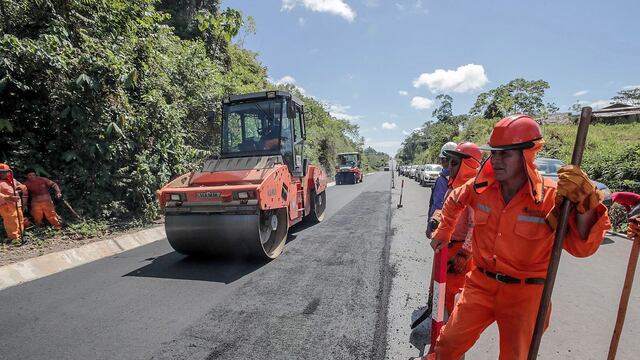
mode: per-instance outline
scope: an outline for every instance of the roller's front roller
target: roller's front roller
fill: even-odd
[[[234,257],[261,259],[274,259],[281,253],[286,241],[288,230],[288,219],[286,209],[261,210],[256,214],[226,214],[222,213],[210,214],[177,214],[167,215],[165,219],[165,227],[167,238],[170,244],[177,252],[188,255],[205,256]]]

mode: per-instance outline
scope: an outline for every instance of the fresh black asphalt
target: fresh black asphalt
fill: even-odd
[[[387,171],[366,177],[363,184],[336,186],[328,189],[327,219],[319,225],[294,227],[282,256],[268,263],[235,262],[189,258],[173,252],[166,241],[161,241],[25,284],[0,291],[0,359],[232,359],[251,358],[272,359],[376,359],[384,356],[385,321],[388,280],[387,264],[390,188],[390,176]]]

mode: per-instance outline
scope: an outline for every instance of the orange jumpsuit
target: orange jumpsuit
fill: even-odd
[[[466,206],[474,208],[474,227],[472,240],[474,268],[468,273],[462,294],[449,320],[442,330],[435,347],[435,352],[429,355],[428,359],[435,359],[435,353],[439,354],[441,360],[458,360],[476,342],[483,330],[491,324],[497,322],[500,334],[500,360],[511,360],[526,359],[532,336],[543,286],[538,284],[509,284],[501,282],[482,273],[480,269],[490,272],[503,274],[520,279],[535,278],[544,278],[547,271],[555,232],[544,221],[545,217],[554,206],[556,185],[554,181],[545,178],[542,188],[542,201],[537,203],[531,187],[525,186],[505,205],[499,182],[492,182],[483,192],[476,192],[473,179],[454,190],[445,203],[443,210],[443,220],[433,236],[434,239],[449,241],[457,218]],[[587,239],[582,240],[577,231],[574,212],[570,218],[563,248],[576,257],[590,256],[597,250],[610,224],[606,208],[602,203],[596,209],[598,219],[592,227]]]
[[[49,188],[53,188],[58,195],[60,190],[57,184],[47,178],[35,176],[37,177],[26,180],[24,184],[28,189],[31,197],[30,213],[37,225],[42,225],[43,218],[46,218],[49,223],[56,229],[60,229],[61,227],[58,214],[56,213],[55,208],[49,193]]]
[[[17,204],[18,206],[16,210],[16,203],[8,199],[13,196],[13,186],[5,180],[0,180],[0,215],[3,220],[3,225],[10,241],[16,240],[20,238],[22,233],[24,230],[24,224],[25,220],[22,213],[22,201],[19,199]],[[23,196],[26,196],[27,192],[27,188],[15,179],[13,181],[15,189],[23,191]]]
[[[468,206],[459,217],[454,230],[452,237],[457,242],[451,242],[449,247],[448,256],[448,260],[452,260],[456,255],[460,249],[464,249],[470,252],[472,251],[472,246],[471,242],[473,226],[473,210]],[[445,297],[445,304],[448,314],[451,315],[453,311],[455,297],[463,288],[465,281],[465,273],[460,274],[452,271],[452,269],[448,269],[446,278]],[[467,264],[467,272],[472,269],[472,259]]]

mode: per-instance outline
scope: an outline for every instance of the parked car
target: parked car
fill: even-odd
[[[538,171],[544,176],[557,180],[558,176],[557,172],[562,166],[566,165],[562,160],[550,158],[537,158],[534,162],[538,168]],[[604,184],[600,182],[592,180],[592,183],[600,190],[604,193],[604,198],[603,202],[605,206],[610,207],[613,203],[611,196],[611,192],[609,188]]]
[[[436,179],[438,178],[439,174],[442,170],[442,166],[438,164],[425,164],[422,168],[420,180],[420,185],[425,186],[432,187],[435,183]]]
[[[409,170],[408,168],[407,176],[412,179],[414,179],[416,174],[417,166],[418,165],[410,165]]]

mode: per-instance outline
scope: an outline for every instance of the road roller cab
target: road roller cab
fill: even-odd
[[[289,227],[306,218],[313,222],[323,221],[326,204],[326,173],[320,168],[310,164],[304,156],[305,127],[303,103],[286,91],[269,91],[227,97],[223,100],[221,146],[220,157],[206,161],[201,170],[183,175],[175,179],[158,191],[158,197],[165,216],[165,226],[167,237],[172,247],[178,252],[191,255],[212,255],[242,257],[275,258],[282,252],[287,236]]]
[[[337,185],[346,184],[355,184],[363,180],[361,157],[358,152],[348,152],[346,153],[341,153],[337,154],[337,159],[335,168],[336,172],[335,181]]]

